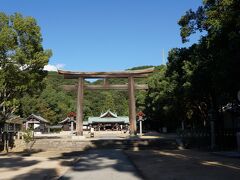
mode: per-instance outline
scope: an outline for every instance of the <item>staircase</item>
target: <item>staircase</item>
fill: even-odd
[[[92,145],[87,141],[74,141],[70,139],[35,139],[33,144],[31,148],[31,149],[35,150],[48,151],[81,151],[88,147],[90,145]]]
[[[32,146],[33,151],[34,150],[51,151],[80,151],[88,149],[114,149],[135,150],[140,150],[149,149],[164,150],[177,149],[178,147],[176,141],[173,139],[124,139],[118,140],[120,139],[114,140],[116,139],[110,140],[83,140],[61,139],[36,139]]]

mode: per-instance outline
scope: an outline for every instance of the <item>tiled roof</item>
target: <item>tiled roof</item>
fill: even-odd
[[[107,117],[106,118],[96,117],[90,117],[88,118],[88,122],[89,124],[96,123],[129,123],[129,117],[125,116],[118,116],[117,118],[113,118],[109,117],[111,118]]]
[[[68,117],[63,120],[58,123],[60,124],[65,123],[65,122],[70,120],[70,118]]]
[[[49,121],[40,116],[33,114],[31,114],[27,119],[27,120],[32,118],[42,122],[49,123]]]
[[[61,124],[66,122],[71,119],[68,117],[63,120],[58,123]],[[83,121],[83,125],[88,125],[88,121]],[[74,123],[76,123],[76,120],[74,120]]]
[[[112,112],[109,110],[107,111],[106,112],[101,114],[100,117],[89,117],[88,120],[88,124],[97,123],[124,123],[129,124],[129,117],[125,116],[117,116],[117,114]],[[110,116],[107,115],[109,114]]]
[[[19,117],[21,116],[11,115],[6,121],[6,123],[10,123],[21,124],[23,123],[23,118]]]
[[[107,111],[99,116],[101,117],[99,118],[102,118],[106,116],[108,114],[110,114],[113,118],[117,118],[117,114],[112,112],[109,110]]]

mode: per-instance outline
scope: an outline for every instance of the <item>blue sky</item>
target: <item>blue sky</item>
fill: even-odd
[[[36,0],[32,1],[28,0],[0,0],[0,10],[10,15],[15,12],[19,12],[25,16],[32,16],[36,18],[42,32],[44,49],[52,49],[53,55],[50,60],[49,64],[54,65],[67,70],[92,71],[103,71],[122,70],[136,66],[149,65],[159,65],[163,63],[163,48],[165,52],[165,62],[167,54],[170,48],[188,46],[193,42],[197,42],[198,36],[193,36],[190,43],[182,44],[177,23],[179,19],[187,10],[191,8],[195,10],[201,4],[202,0]]]

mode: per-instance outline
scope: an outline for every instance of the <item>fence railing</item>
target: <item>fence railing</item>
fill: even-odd
[[[210,149],[211,145],[211,134],[209,130],[187,130],[183,131],[177,132],[182,141],[184,146],[187,148],[197,148]],[[229,129],[231,130],[220,130],[215,132],[215,139],[216,149],[223,150],[233,149],[237,148],[237,140],[236,135],[237,131],[235,130]]]

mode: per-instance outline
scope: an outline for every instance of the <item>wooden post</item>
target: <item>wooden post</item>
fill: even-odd
[[[77,136],[83,136],[83,95],[84,91],[83,93],[84,88],[83,87],[84,83],[84,79],[80,77],[78,80],[77,97],[77,113],[76,126],[76,130]]]
[[[135,99],[135,95],[134,78],[131,76],[129,76],[128,79],[128,88],[129,104],[129,112],[130,128],[130,132],[131,134],[135,134],[137,133],[136,130],[136,110]]]
[[[71,121],[71,134],[73,134],[73,121]]]
[[[141,137],[142,135],[142,120],[139,120],[139,125],[140,133],[139,131]]]
[[[215,132],[214,121],[212,120],[210,121],[211,135],[211,149],[213,150],[215,147]]]
[[[25,130],[29,129],[28,128],[28,120],[25,125]]]

